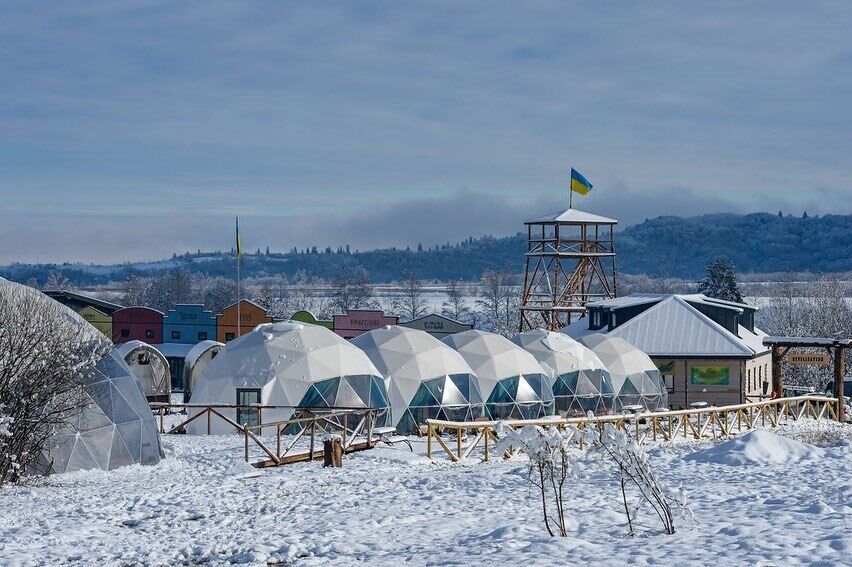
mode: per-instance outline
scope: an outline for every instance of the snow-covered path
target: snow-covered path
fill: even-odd
[[[651,449],[650,454],[657,471],[672,484],[683,482],[696,518],[694,527],[681,519],[676,535],[665,536],[647,515],[637,538],[628,538],[609,464],[590,462],[571,495],[572,534],[568,539],[549,538],[544,531],[535,494],[527,491],[524,460],[455,464],[442,460],[432,462],[403,448],[381,448],[348,456],[342,469],[323,469],[318,461],[258,471],[242,462],[240,437],[165,436],[166,459],[157,467],[132,466],[109,473],[89,472],[55,476],[35,486],[0,491],[0,564],[206,564],[278,562],[301,565],[398,565],[407,560],[415,565],[524,564],[689,564],[749,565],[848,564],[852,551],[852,444],[847,443],[827,448],[820,459],[749,467],[683,460],[684,456],[711,445],[688,443]],[[786,434],[802,437],[804,431],[797,426]]]

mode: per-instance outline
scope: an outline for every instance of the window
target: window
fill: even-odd
[[[176,330],[171,332],[171,338],[175,340],[179,340],[181,337],[181,332]]]
[[[227,342],[233,340],[235,337],[235,333],[231,332],[226,332],[225,335],[225,341]]]
[[[137,364],[140,365],[149,365],[150,363],[150,359],[148,353],[139,353],[137,356]]]
[[[211,360],[217,356],[219,352],[219,350],[214,350],[211,354]]]
[[[197,337],[199,341],[207,340],[208,339],[208,335],[207,332],[201,331],[202,332],[198,332]]]
[[[122,328],[120,332],[121,337],[124,338],[128,338],[130,335],[130,329]]]
[[[244,406],[237,408],[237,423],[241,425],[255,426],[258,425],[257,414],[257,410],[249,407],[244,407],[253,404],[259,404],[261,399],[261,390],[254,388],[236,388],[236,406]]]
[[[152,339],[155,337],[155,333],[153,329],[146,329],[145,333],[145,337],[148,339]]]
[[[675,376],[672,374],[664,374],[663,376],[667,390],[671,393],[674,392],[674,382]]]
[[[601,326],[601,316],[600,311],[595,310],[592,314],[592,327],[595,328],[600,328]]]

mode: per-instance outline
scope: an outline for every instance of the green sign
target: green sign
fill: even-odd
[[[729,385],[729,368],[726,366],[693,366],[691,369],[690,382],[694,385],[708,385],[712,386],[725,385]]]

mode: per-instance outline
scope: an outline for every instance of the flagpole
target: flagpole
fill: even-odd
[[[238,251],[237,256],[237,338],[241,337],[241,308],[240,285],[240,255]]]
[[[572,179],[569,178],[569,209],[573,209],[573,194],[572,183]]]

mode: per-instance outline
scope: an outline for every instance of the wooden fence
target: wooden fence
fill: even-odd
[[[552,417],[533,420],[504,420],[509,427],[520,428],[526,425],[533,425],[563,429],[573,426],[581,431],[590,427],[596,427],[602,434],[605,424],[609,423],[630,433],[637,442],[656,441],[671,441],[680,437],[687,439],[720,438],[759,426],[777,427],[782,420],[797,420],[803,417],[838,419],[838,399],[822,396],[806,395],[788,398],[782,398],[738,405],[630,414],[569,418]],[[458,422],[429,419],[427,423],[427,457],[432,458],[433,441],[439,445],[453,462],[462,461],[481,448],[484,461],[489,460],[491,450],[490,443],[497,443],[498,439],[494,431],[499,421]],[[583,440],[573,431],[568,437],[583,447]],[[442,436],[442,432],[449,433],[453,449]]]
[[[165,435],[183,432],[188,424],[201,419],[205,419],[207,436],[211,434],[211,420],[220,419],[244,437],[244,456],[246,461],[257,467],[275,466],[323,458],[324,452],[318,446],[317,436],[333,433],[341,436],[344,453],[372,448],[379,441],[373,434],[374,425],[388,412],[387,408],[317,407],[264,405],[254,404],[247,406],[229,404],[186,404],[154,403],[151,408],[159,417],[160,432]],[[165,415],[172,409],[200,410],[193,415],[166,430],[164,423]],[[222,410],[254,410],[257,425],[240,424],[222,413]],[[292,410],[294,418],[263,423],[263,410],[286,409]],[[258,448],[265,457],[258,461],[251,461],[250,447]],[[264,434],[274,434],[274,439],[266,444],[262,438]],[[302,446],[307,442],[307,449]]]

